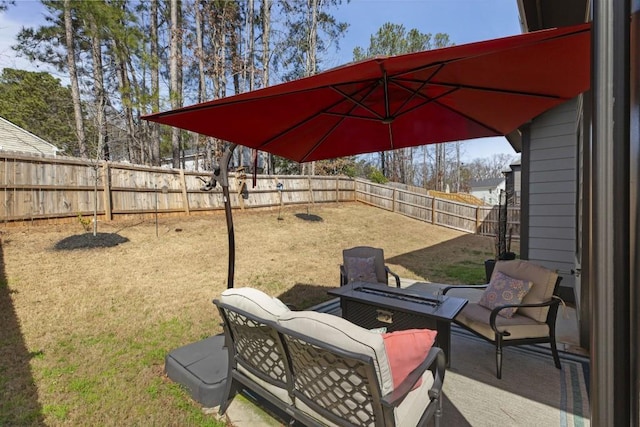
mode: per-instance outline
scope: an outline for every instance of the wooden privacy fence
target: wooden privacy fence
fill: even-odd
[[[0,190],[2,194],[0,217],[5,221],[18,221],[72,217],[93,215],[95,205],[100,219],[110,220],[117,216],[160,213],[186,213],[224,209],[221,187],[217,186],[211,191],[202,191],[203,183],[199,178],[208,180],[212,173],[187,171],[108,162],[90,162],[72,158],[58,157],[54,158],[12,154],[0,152]],[[354,201],[355,181],[347,177],[257,175],[256,187],[252,186],[252,176],[231,172],[229,182],[231,204],[235,208],[254,208],[307,203]],[[277,188],[278,183],[282,184],[282,191]]]
[[[204,181],[210,178],[210,173],[187,171],[109,162],[93,162],[75,158],[57,157],[46,157],[0,152],[0,189],[1,193],[0,218],[6,222],[76,217],[93,215],[95,205],[100,219],[109,221],[119,216],[161,213],[189,214],[193,212],[225,209],[219,184],[211,191],[203,191]],[[254,188],[251,175],[236,172],[230,174],[229,185],[231,203],[234,208],[264,208],[298,204],[358,201],[434,224],[482,235],[496,235],[498,221],[498,207],[472,205],[431,197],[425,190],[395,188],[359,179],[331,176],[258,175]],[[508,227],[515,238],[519,238],[519,208],[510,207],[508,211]]]
[[[356,200],[419,220],[446,227],[481,235],[495,236],[498,230],[499,212],[499,206],[477,206],[428,196],[428,192],[420,189],[412,190],[407,190],[370,182],[365,180],[355,179]],[[520,238],[520,207],[507,207],[507,231],[511,231],[512,238]]]

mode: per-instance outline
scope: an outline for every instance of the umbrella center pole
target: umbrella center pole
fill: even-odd
[[[225,150],[221,161],[220,170],[220,181],[222,190],[225,212],[228,234],[228,255],[229,253],[228,264],[227,288],[233,288],[234,286],[235,249],[235,237],[229,189],[228,171],[231,158],[236,147],[236,144],[230,144]]]

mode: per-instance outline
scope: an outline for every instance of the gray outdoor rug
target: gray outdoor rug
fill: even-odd
[[[443,426],[533,426],[538,427],[563,426],[589,426],[589,360],[584,357],[560,351],[562,370],[556,369],[549,349],[543,346],[534,345],[504,348],[502,380],[496,379],[495,356],[495,346],[458,327],[452,326],[451,362],[444,381]],[[338,300],[332,300],[313,309],[339,315],[340,310]]]
[[[495,347],[459,328],[453,328],[451,365],[445,376],[444,389],[443,421],[446,426],[590,426],[589,387],[589,360],[581,356],[561,352],[562,370],[556,370],[549,349],[539,346],[527,346],[506,348],[503,352],[503,365],[502,380],[497,380],[495,373]]]

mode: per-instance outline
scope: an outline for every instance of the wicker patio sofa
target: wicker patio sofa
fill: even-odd
[[[399,384],[394,384],[382,334],[359,327],[337,316],[311,311],[292,311],[280,301],[252,288],[227,289],[214,303],[222,316],[229,357],[226,397],[220,408],[220,413],[224,413],[236,394],[245,387],[278,408],[292,419],[309,426],[337,425],[342,426],[411,426],[426,425],[431,419],[439,426],[442,410],[441,396],[446,362],[442,350],[432,346],[425,359]]]

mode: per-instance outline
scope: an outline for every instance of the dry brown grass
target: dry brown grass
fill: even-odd
[[[55,244],[68,236],[84,233],[80,224],[3,229],[0,250],[0,361],[0,425],[26,424],[71,425],[195,425],[215,424],[186,393],[162,375],[165,354],[173,349],[220,332],[219,319],[211,300],[226,288],[228,249],[224,214],[217,214],[184,218],[161,218],[158,238],[153,220],[100,224],[100,232],[118,233],[130,241],[115,247],[66,251],[53,250]],[[257,287],[302,309],[327,298],[326,289],[338,285],[342,249],[357,245],[383,246],[389,267],[402,277],[452,283],[467,269],[482,278],[482,261],[492,255],[492,240],[435,226],[360,204],[313,205],[310,212],[324,219],[320,222],[303,221],[294,215],[306,212],[306,206],[285,210],[280,221],[276,211],[254,211],[234,212],[237,248],[235,285]]]

